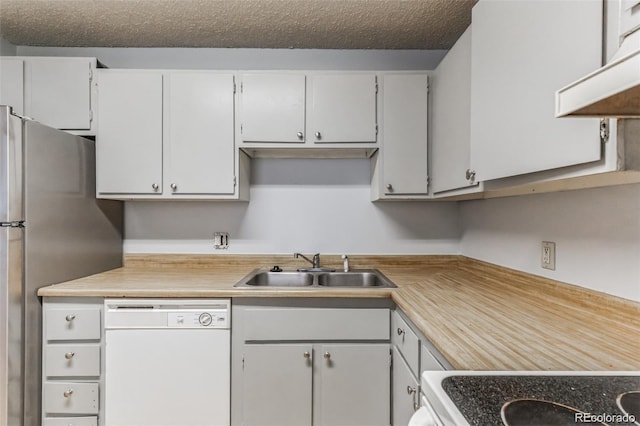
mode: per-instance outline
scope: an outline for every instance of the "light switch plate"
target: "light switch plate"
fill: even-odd
[[[542,268],[551,270],[555,270],[555,265],[556,261],[555,256],[556,249],[555,242],[543,241],[542,243],[541,264]]]

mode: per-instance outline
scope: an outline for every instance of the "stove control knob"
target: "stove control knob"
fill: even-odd
[[[204,326],[208,326],[211,325],[212,321],[212,317],[211,314],[205,312],[205,313],[200,314],[199,319],[199,323]]]

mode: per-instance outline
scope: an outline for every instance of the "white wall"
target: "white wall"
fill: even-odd
[[[523,271],[574,284],[633,300],[640,301],[640,184],[625,186],[499,199],[471,201],[460,204],[462,231],[460,250],[464,255]],[[541,241],[556,241],[556,271],[549,271],[541,268]]]
[[[21,56],[80,56],[97,57],[100,62],[109,68],[214,69],[232,70],[253,69],[279,69],[296,70],[303,69],[326,70],[330,69],[341,70],[433,70],[445,54],[447,50],[356,50],[286,49],[247,49],[197,48],[84,48],[19,46],[16,53]]]
[[[17,47],[2,37],[0,37],[0,56],[12,56],[16,55],[17,51]]]
[[[251,202],[205,202],[183,203],[147,202],[126,202],[125,252],[163,252],[214,253],[212,238],[215,231],[230,232],[230,253],[291,253],[296,252],[338,254],[342,253],[357,254],[457,254],[459,238],[458,207],[453,203],[424,203],[414,202],[370,203],[370,172],[368,160],[274,160],[260,159],[252,161]]]

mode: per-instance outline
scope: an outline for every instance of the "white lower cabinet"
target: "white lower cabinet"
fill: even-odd
[[[416,405],[419,404],[419,382],[412,372],[409,366],[400,354],[397,347],[393,347],[393,354],[394,363],[393,368],[392,392],[393,398],[393,405],[392,426],[406,426],[416,409]]]
[[[44,426],[97,426],[101,411],[100,397],[101,377],[102,328],[101,324],[102,308],[101,299],[67,298],[45,298],[43,305],[43,344],[42,409],[43,417],[42,422]]]
[[[389,331],[389,308],[380,306],[386,301],[376,301],[378,307],[367,306],[334,308],[329,301],[323,306],[314,301],[295,306],[286,306],[287,301],[271,302],[272,306],[266,306],[263,300],[257,306],[233,306],[234,330],[232,337],[232,425],[358,426],[388,425],[390,421],[390,391],[391,387]],[[303,338],[299,331],[306,326],[307,331]]]
[[[97,417],[92,416],[90,417],[66,417],[44,418],[43,426],[98,426]]]

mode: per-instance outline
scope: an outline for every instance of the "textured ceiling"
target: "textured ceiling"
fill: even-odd
[[[373,49],[449,49],[470,23],[472,5],[478,0],[52,0],[0,0],[0,34],[14,45],[49,46],[133,47],[205,47],[272,48]]]

